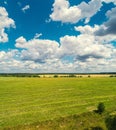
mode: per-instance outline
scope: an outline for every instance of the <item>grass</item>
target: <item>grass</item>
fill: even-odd
[[[98,103],[103,101],[105,105],[107,110],[114,109],[116,108],[115,102],[116,100],[116,78],[108,78],[110,77],[102,78],[99,77],[95,78],[24,78],[0,77],[0,129],[9,128],[13,129],[14,128],[18,126],[24,127],[25,126],[30,126],[35,123],[45,122],[49,120],[55,120],[73,115],[79,115],[83,113],[92,111],[96,109]]]

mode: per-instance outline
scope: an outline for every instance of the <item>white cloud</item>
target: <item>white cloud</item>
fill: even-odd
[[[22,36],[16,39],[16,43],[15,46],[21,50],[10,50],[7,52],[1,51],[0,54],[0,70],[6,72],[55,72],[94,72],[111,71],[115,71],[116,69],[116,65],[115,67],[116,61],[116,48],[110,43],[115,40],[116,40],[116,36],[106,35],[108,36],[97,36],[96,37],[95,32],[100,29],[102,25],[96,25],[92,27],[88,25],[84,26],[80,26],[76,27],[75,25],[75,30],[80,32],[80,35],[76,36],[71,36],[67,35],[63,37],[60,38],[59,43],[55,41],[47,39],[40,39],[40,36],[38,39],[34,38],[30,40],[27,40]],[[58,46],[61,45],[60,47]]]
[[[18,50],[16,49],[12,50],[7,51],[9,52],[1,51],[0,52],[0,62],[5,61],[9,61],[7,60],[11,59],[9,60],[14,59],[15,56],[16,58],[18,54]]]
[[[22,8],[23,13],[24,12],[29,9],[31,8],[29,7],[31,6],[27,5],[26,6]]]
[[[24,60],[31,60],[36,62],[40,62],[40,63],[44,62],[48,59],[56,58],[54,56],[54,55],[57,51],[59,44],[55,41],[47,40],[39,39],[35,39],[35,38],[28,41],[26,41],[26,39],[22,37],[21,37],[17,39],[16,40],[16,44],[15,46],[19,48],[20,48],[24,49],[21,52],[21,58]]]
[[[89,35],[95,34],[93,33],[99,29],[99,26],[98,25],[94,25],[94,27],[88,26],[90,25],[86,25],[84,26],[77,26],[79,27],[75,26],[74,28],[75,30],[81,32],[83,34],[91,34]]]
[[[86,34],[82,34],[76,37],[77,36],[67,36],[63,37],[59,40],[61,40],[61,49],[64,54],[68,56],[71,56],[72,55],[75,60],[85,61],[90,58],[95,58],[97,60],[104,58],[112,58],[110,57],[112,54],[112,46],[100,44],[95,38],[94,36]]]
[[[55,0],[53,4],[52,13],[51,15],[50,13],[50,18],[54,21],[61,21],[63,23],[77,23],[81,20],[85,20],[85,23],[88,23],[93,16],[98,13],[99,10],[100,12],[100,8],[102,7],[102,2],[108,3],[112,3],[111,2],[115,5],[116,5],[116,0],[92,0],[89,2],[88,3],[84,2],[84,1],[77,5],[71,6],[69,2],[69,0]]]
[[[16,47],[21,48],[20,55],[20,60],[22,61],[23,67],[28,71],[30,68],[30,71],[47,72],[94,72],[109,71],[113,71],[116,69],[115,65],[116,61],[115,54],[116,56],[116,49],[113,45],[109,44],[110,42],[116,38],[116,37],[113,37],[113,39],[110,35],[108,38],[104,36],[105,37],[96,36],[95,37],[94,32],[100,28],[100,26],[96,25],[93,27],[86,25],[87,26],[83,26],[75,27],[75,28],[78,32],[79,30],[81,34],[77,36],[71,36],[67,35],[63,37],[60,38],[60,42],[61,46],[59,48],[59,44],[55,41],[42,39],[32,39],[28,41],[23,37],[18,38],[16,41]],[[110,64],[112,64],[112,68],[111,69]]]
[[[50,18],[54,21],[58,21],[67,22],[76,23],[79,19],[81,16],[81,10],[76,6],[70,7],[70,5],[68,1],[66,0],[55,0],[54,4],[53,5],[53,12],[50,16]]]
[[[116,7],[114,8],[110,9],[112,10],[107,11],[106,15],[108,19],[107,21],[103,23],[100,27],[95,33],[95,35],[103,37],[103,36],[108,35],[112,35],[110,36],[115,37],[116,31],[116,21],[115,23],[116,19],[116,14],[115,16],[116,12]]]
[[[89,22],[91,17],[95,15],[100,9],[102,5],[102,4],[101,0],[91,0],[89,3],[83,2],[81,4],[73,6],[70,6],[70,4],[68,0],[55,0],[54,4],[53,5],[53,9],[52,9],[53,11],[51,15],[50,14],[50,18],[54,21],[60,21],[64,23],[75,23],[79,22],[79,20],[85,19],[86,24],[87,23]]]
[[[102,36],[104,35],[100,36],[102,35],[96,35],[96,31],[97,32],[103,28],[107,28],[103,25],[94,25],[94,27],[88,26],[90,25],[84,25],[86,26],[81,26],[75,27],[77,26],[74,27],[76,31],[82,32],[80,33],[83,34],[87,34],[93,36],[94,36],[94,37],[96,40],[97,41],[100,43],[104,44],[105,43],[111,43],[112,41],[116,41],[116,36],[114,35],[109,34],[107,35]]]
[[[15,46],[21,50],[9,50],[8,52],[2,51],[0,51],[0,68],[1,72],[54,72],[100,72],[104,70],[105,71],[115,71],[116,69],[116,49],[111,43],[112,41],[116,41],[116,36],[114,35],[109,34],[101,36],[97,35],[95,35],[95,32],[101,29],[106,27],[104,23],[103,25],[95,25],[92,27],[88,25],[84,26],[82,26],[74,27],[76,31],[78,31],[81,33],[77,36],[73,36],[65,35],[66,36],[60,38],[59,43],[55,41],[47,39],[41,39],[40,37],[42,34],[37,33],[33,39],[29,40],[26,39],[22,36],[16,39],[16,43]],[[4,23],[0,23],[1,34],[0,35],[4,35],[4,41],[7,40],[7,33],[5,37],[4,32],[4,28],[8,28],[15,25],[10,22],[14,20],[10,20],[9,23]],[[111,19],[115,17],[115,8],[114,8],[106,14],[109,19]],[[6,18],[6,16],[9,20],[8,16],[8,13],[3,11],[2,15]],[[58,46],[61,45],[60,47]]]
[[[102,8],[102,4],[100,0],[91,0],[89,3],[83,2],[79,5],[78,6],[79,10],[80,8],[82,13],[81,14],[81,19],[84,19],[85,17],[85,23],[88,23],[89,22],[91,17],[95,15],[98,11],[100,11],[101,6]]]
[[[73,68],[75,71],[76,72],[103,72],[108,71],[106,72],[115,71],[116,69],[116,65],[115,67],[116,59],[116,48],[110,44],[105,44],[101,42],[103,42],[103,38],[102,40],[95,36],[90,34],[82,34],[78,36],[66,36],[61,38],[61,51],[65,56],[70,57],[72,55],[74,61],[73,64]]]
[[[34,37],[34,39],[36,39],[42,36],[42,33],[36,33]]]
[[[6,28],[15,27],[15,23],[14,20],[8,17],[8,14],[5,8],[4,7],[0,7],[0,42],[4,42],[2,43],[7,42],[8,42],[8,36],[6,32],[5,31]]]
[[[26,45],[25,45],[27,41],[26,40],[22,35],[21,38],[20,36],[17,40],[16,38],[16,47],[21,48],[26,48]]]

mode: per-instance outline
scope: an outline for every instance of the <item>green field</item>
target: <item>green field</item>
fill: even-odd
[[[77,115],[81,114],[85,112],[89,112],[95,110],[98,103],[103,101],[106,107],[106,110],[115,109],[116,107],[116,78],[109,78],[111,77],[103,78],[98,77],[96,78],[23,78],[1,77],[0,80],[0,129],[17,127],[18,126],[24,126],[49,120],[57,119],[61,117],[65,117],[73,115]]]

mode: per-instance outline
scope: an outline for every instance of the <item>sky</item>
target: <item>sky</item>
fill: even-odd
[[[112,72],[116,72],[116,0],[13,0],[11,3],[11,0],[0,0],[0,73],[81,73]]]

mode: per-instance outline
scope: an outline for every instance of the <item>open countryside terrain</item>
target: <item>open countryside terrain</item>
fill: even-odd
[[[116,79],[114,76],[113,78],[109,77],[100,77],[72,78],[37,78],[5,77],[0,77],[0,129],[16,129],[20,128],[22,129],[27,127],[27,129],[31,128],[31,127],[35,129],[34,125],[34,123],[37,127],[39,123],[44,122],[51,120],[55,120],[55,121],[61,118],[69,117],[71,119],[73,115],[82,115],[86,117],[87,116],[82,113],[87,113],[97,109],[96,108],[99,102],[103,102],[105,105],[107,111],[114,110],[116,110]],[[99,115],[96,115],[96,119],[97,117]],[[88,117],[92,115],[90,113],[90,115]],[[48,126],[50,125],[48,122]],[[43,123],[42,124],[44,127]],[[46,130],[48,129],[47,127]]]

